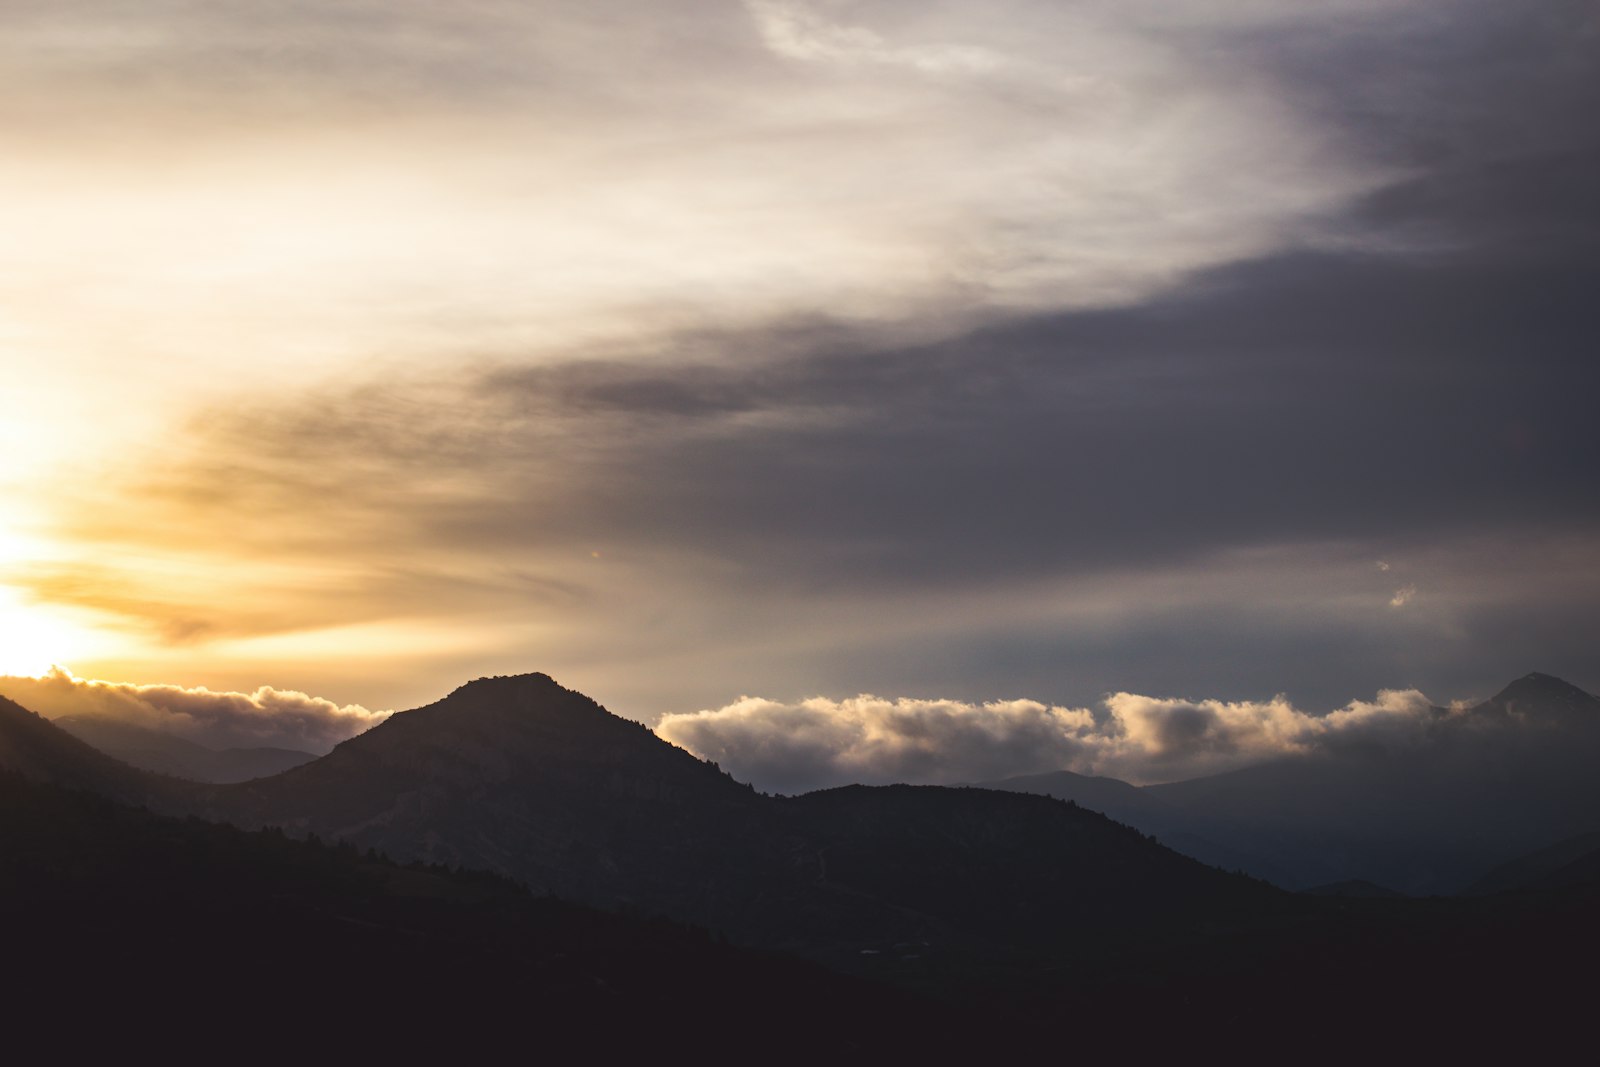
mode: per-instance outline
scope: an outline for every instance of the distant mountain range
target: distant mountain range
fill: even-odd
[[[991,789],[860,785],[789,798],[764,796],[543,675],[481,679],[426,707],[398,714],[325,756],[276,775],[235,784],[203,784],[129,767],[7,699],[0,705],[0,910],[9,917],[8,962],[32,978],[13,1010],[69,1028],[89,1005],[106,1035],[132,1032],[153,1018],[213,1051],[258,1025],[296,1049],[338,1015],[340,1040],[390,1054],[459,1053],[481,1038],[653,1051],[662,1040],[710,1042],[718,1058],[764,1052],[986,1055],[1064,1038],[1081,1054],[1174,1056],[1213,1046],[1254,1062],[1301,1049],[1360,1056],[1396,1036],[1446,1054],[1482,1053],[1489,1039],[1536,1057],[1585,1032],[1589,991],[1562,964],[1600,951],[1600,856],[1585,837],[1527,856],[1538,834],[1500,855],[1481,895],[1444,900],[1395,899],[1380,880],[1331,879],[1311,896],[1206,866],[1075,802]],[[1395,840],[1505,809],[1515,814],[1481,827],[1484,852],[1533,825],[1543,832],[1583,821],[1588,794],[1566,776],[1584,764],[1592,696],[1533,675],[1467,714],[1441,713],[1453,734],[1442,766],[1424,767],[1408,752],[1331,758],[1296,776],[1285,765],[1145,790],[1109,780],[1056,775],[1013,784],[1066,787],[1132,818],[1183,816],[1207,833],[1232,832],[1242,846],[1311,848],[1345,826],[1354,857],[1382,855],[1360,836],[1385,822],[1384,805],[1441,795],[1428,812],[1391,812]],[[1496,721],[1544,719],[1573,746],[1563,762],[1543,746],[1483,746]],[[722,937],[827,963],[829,973],[719,943]],[[1489,800],[1476,800],[1462,776],[1472,772]],[[839,971],[894,984],[849,985]],[[297,999],[256,1016],[288,989]],[[1577,805],[1556,819],[1555,798]]]
[[[400,714],[322,757],[276,749],[216,751],[112,720],[76,717],[50,722],[14,714],[0,737],[0,762],[43,780],[72,784],[158,810],[345,839],[402,857],[496,871],[543,891],[606,905],[636,906],[726,924],[746,897],[800,891],[788,880],[835,830],[822,822],[845,817],[821,793],[799,798],[766,797],[541,674],[476,680],[432,705]],[[1558,679],[1532,673],[1464,712],[1438,709],[1427,745],[1354,746],[1281,759],[1220,775],[1149,787],[1063,772],[979,784],[984,790],[1048,795],[1126,824],[1197,860],[1296,890],[1359,881],[1410,894],[1455,893],[1528,852],[1600,829],[1600,700]],[[693,875],[704,854],[743,849],[748,878],[771,884],[707,886]],[[975,794],[964,802],[1003,821],[996,800]],[[878,803],[876,792],[850,791],[863,805]],[[131,763],[166,773],[143,775]]]
[[[1532,849],[1600,829],[1600,699],[1550,675],[1528,674],[1483,703],[1456,713],[1437,707],[1427,745],[1351,747],[1280,759],[1220,775],[1140,788],[1111,779],[1093,779],[1065,772],[981,783],[986,788],[1037,793],[1070,800],[1150,833],[1175,850],[1226,869],[1239,869],[1293,890],[1358,879],[1411,894],[1457,893],[1497,865]]]
[[[103,752],[138,768],[203,783],[235,783],[277,774],[315,759],[315,754],[293,749],[266,747],[214,749],[166,732],[139,726],[106,716],[72,715],[52,719],[56,725]]]

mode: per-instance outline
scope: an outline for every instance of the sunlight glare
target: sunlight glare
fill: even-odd
[[[6,578],[29,563],[48,556],[43,545],[14,530],[0,526],[0,675],[39,676],[49,671],[51,667],[88,654],[102,642],[92,631],[56,609],[32,603]]]

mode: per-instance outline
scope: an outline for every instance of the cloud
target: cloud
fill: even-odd
[[[805,61],[864,62],[906,66],[925,73],[976,72],[990,71],[1007,65],[1003,56],[983,48],[948,44],[892,46],[878,33],[865,27],[831,21],[817,4],[784,0],[745,0],[745,5],[756,22],[765,44],[780,56]]]
[[[983,703],[860,696],[838,702],[818,697],[792,704],[746,696],[722,708],[665,716],[656,733],[762,788],[791,793],[852,782],[942,784],[988,780],[1061,769],[1112,776],[1142,784],[1214,774],[1275,758],[1358,747],[1409,748],[1428,742],[1446,727],[1453,713],[1434,707],[1419,691],[1383,691],[1371,702],[1356,701],[1323,716],[1306,713],[1281,696],[1266,702],[1191,701],[1118,692],[1105,697],[1098,712],[1020,700]]]
[[[121,626],[202,643],[339,624],[407,622],[446,638],[474,622],[485,658],[434,667],[413,696],[471,674],[539,669],[614,687],[606,656],[629,662],[634,716],[719,705],[729,692],[805,691],[821,675],[846,692],[937,692],[972,699],[1010,690],[1081,703],[1108,689],[1255,693],[1286,685],[1297,699],[1336,703],[1350,691],[1397,683],[1467,691],[1544,662],[1582,680],[1596,629],[1595,448],[1583,397],[1592,395],[1593,363],[1568,362],[1559,331],[1524,357],[1526,380],[1498,373],[1494,351],[1521,340],[1550,291],[1521,298],[1476,285],[1460,304],[1425,275],[1383,262],[1291,261],[1243,268],[1147,309],[1053,316],[922,345],[893,345],[837,322],[805,320],[769,330],[709,331],[546,363],[509,356],[449,375],[395,375],[383,383],[252,397],[210,409],[156,460],[65,486],[58,541],[82,556],[4,575],[41,602],[115,614]],[[1544,411],[1535,452],[1508,451],[1488,428],[1529,407]],[[1400,343],[1421,313],[1453,364],[1449,405],[1430,399],[1443,370],[1435,350]],[[1406,581],[1431,592],[1396,611],[1382,608]],[[297,676],[296,688],[365,683],[366,665],[339,682]],[[1324,296],[1337,288],[1366,309],[1354,318]],[[101,676],[130,676],[62,653],[57,659]],[[268,675],[255,668],[212,683],[234,688]]]
[[[1410,603],[1416,596],[1418,591],[1415,584],[1407,584],[1396,590],[1389,601],[1389,607],[1394,608],[1401,608]]]
[[[613,337],[686,317],[740,325],[823,309],[909,332],[1051,307],[1129,303],[1209,266],[1323,240],[1321,221],[1394,177],[1273,94],[1243,25],[1227,52],[1177,47],[1109,14],[1077,19],[1032,2],[915,12],[893,2],[861,5],[845,24],[806,4],[540,2],[449,6],[404,0],[391,4],[208,4],[205,19],[173,0],[136,5],[34,5],[0,43],[0,114],[37,133],[0,176],[0,218],[15,237],[0,254],[5,299],[17,330],[82,363],[114,350],[122,367],[218,366],[260,382],[391,353],[424,358],[441,338],[471,350],[600,334]],[[188,393],[186,373],[159,379]]]
[[[747,696],[719,710],[665,716],[656,729],[661,737],[721,764],[735,775],[784,792],[803,790],[820,782],[946,782],[1007,773],[1020,764],[1034,770],[1052,769],[1080,754],[1079,736],[1093,727],[1087,711],[1048,706],[1034,701],[1006,701],[975,705],[952,701],[877,698],[866,694],[839,702],[816,698],[791,705]]]
[[[234,657],[241,641],[296,665],[296,687],[375,685],[377,656],[422,649],[427,690],[476,674],[535,668],[630,691],[635,715],[716,705],[730,693],[843,692],[1033,693],[1077,706],[1110,689],[1262,694],[1279,685],[1320,706],[1391,683],[1465,692],[1541,662],[1581,677],[1600,638],[1593,343],[1599,159],[1592,5],[1372,0],[926,4],[892,0],[781,5],[584,3],[286,5],[89,2],[38,6],[0,45],[0,111],[47,111],[0,178],[5,341],[66,384],[46,417],[25,379],[5,434],[18,458],[86,442],[106,418],[143,417],[160,447],[101,449],[115,458],[52,480],[52,557],[0,575],[30,599],[151,636],[172,657],[136,668],[155,678],[204,652],[222,689],[280,676]],[[361,663],[317,628],[393,625]],[[208,389],[199,419],[172,411],[192,386]],[[1398,611],[1381,608],[1408,581],[1430,591]],[[62,654],[88,674],[141,676]],[[759,14],[788,17],[776,46]]]
[[[262,686],[252,693],[224,692],[167,685],[132,685],[80,679],[57,667],[41,677],[0,676],[0,694],[50,719],[71,715],[108,717],[173,734],[213,747],[285,747],[321,753],[385,720],[391,712],[370,710],[359,705],[342,705],[303,693]]]

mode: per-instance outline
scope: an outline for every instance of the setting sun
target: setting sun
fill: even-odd
[[[0,526],[0,675],[33,676],[43,674],[53,666],[76,660],[86,655],[103,642],[91,629],[73,620],[60,608],[32,603],[17,587],[18,579],[29,564],[47,557],[46,546],[20,533]]]
[[[93,635],[34,606],[24,604],[11,588],[0,587],[0,675],[37,676],[86,652]]]

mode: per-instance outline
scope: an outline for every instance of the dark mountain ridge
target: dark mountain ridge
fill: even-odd
[[[135,768],[104,753],[8,698],[0,696],[0,768],[10,769],[30,779],[88,791],[126,803],[163,809],[181,806],[187,798],[185,783]]]
[[[397,714],[320,759],[272,778],[205,791],[198,814],[248,826],[275,825],[379,848],[393,855],[495,871],[523,881],[536,891],[606,905],[659,906],[683,854],[712,847],[721,835],[749,833],[761,798],[713,767],[662,741],[642,725],[610,714],[584,695],[561,687],[545,674],[475,680],[431,705]]]
[[[1600,830],[1564,840],[1509,861],[1493,869],[1466,889],[1466,894],[1479,895],[1576,885],[1600,880]]]
[[[41,783],[0,769],[0,912],[12,920],[5,927],[6,966],[23,980],[7,993],[19,1042],[56,1034],[64,1047],[126,1055],[129,1040],[160,1031],[163,1056],[199,1060],[242,1045],[298,1058],[331,1038],[415,1060],[421,1047],[476,1059],[530,1039],[598,1052],[649,1053],[676,1025],[716,1005],[719,1038],[749,1045],[805,1014],[809,1025],[787,1040],[814,1058],[845,1050],[891,1052],[911,1042],[931,1052],[935,1005],[777,955],[737,949],[701,930],[531,896],[505,879],[390,861],[349,847],[154,815],[83,791]]]
[[[1059,800],[979,789],[853,786],[790,798],[766,798],[541,675],[476,682],[425,708],[401,714],[315,763],[257,783],[203,787],[145,774],[97,754],[21,708],[0,705],[0,757],[53,780],[141,792],[162,807],[290,827],[290,836],[157,816],[51,786],[0,780],[0,903],[22,916],[9,959],[31,976],[25,1014],[69,1024],[83,1015],[72,989],[119,1035],[147,1026],[172,995],[197,1008],[201,1022],[176,1027],[211,1044],[262,1025],[256,1013],[286,988],[312,1000],[266,1028],[303,1044],[307,1010],[362,1020],[339,1034],[368,1048],[413,1053],[418,1035],[453,1055],[516,1034],[656,1051],[663,1040],[698,1040],[720,1058],[776,1046],[815,1057],[841,1050],[1035,1050],[1070,1021],[1077,1052],[1190,1054],[1199,1042],[1263,1063],[1314,1038],[1320,1053],[1367,1054],[1375,1041],[1425,1042],[1432,1051],[1481,1053],[1489,1039],[1543,1055],[1581,1030],[1588,991],[1556,963],[1600,950],[1600,884],[1449,901],[1297,896],[1199,865],[1108,819]],[[843,969],[889,979],[944,998],[939,1008],[863,986],[850,988],[672,927],[517,897],[504,880],[463,881],[292,836],[340,837],[364,846],[381,839],[471,867],[486,859],[528,883],[676,916],[706,915],[747,943],[792,947]],[[1483,989],[1495,988],[1494,1013],[1480,1010]]]
[[[868,945],[924,942],[967,953],[1008,952],[1081,937],[1083,923],[1062,901],[1092,903],[1107,944],[1135,931],[1198,921],[1196,907],[1224,917],[1257,912],[1281,896],[1264,885],[1203,867],[1093,813],[1043,798],[931,787],[835,790],[800,798],[768,798],[542,674],[476,680],[428,707],[400,713],[320,759],[276,776],[235,785],[195,786],[166,779],[144,793],[152,808],[250,828],[278,826],[294,834],[344,840],[400,858],[494,871],[542,893],[598,905],[658,913],[724,930],[749,943],[803,949],[843,961]],[[94,753],[93,767],[72,782],[90,789],[114,764],[116,781],[156,780]],[[984,908],[985,882],[1008,886],[1006,908]],[[34,733],[61,732],[39,719]]]

